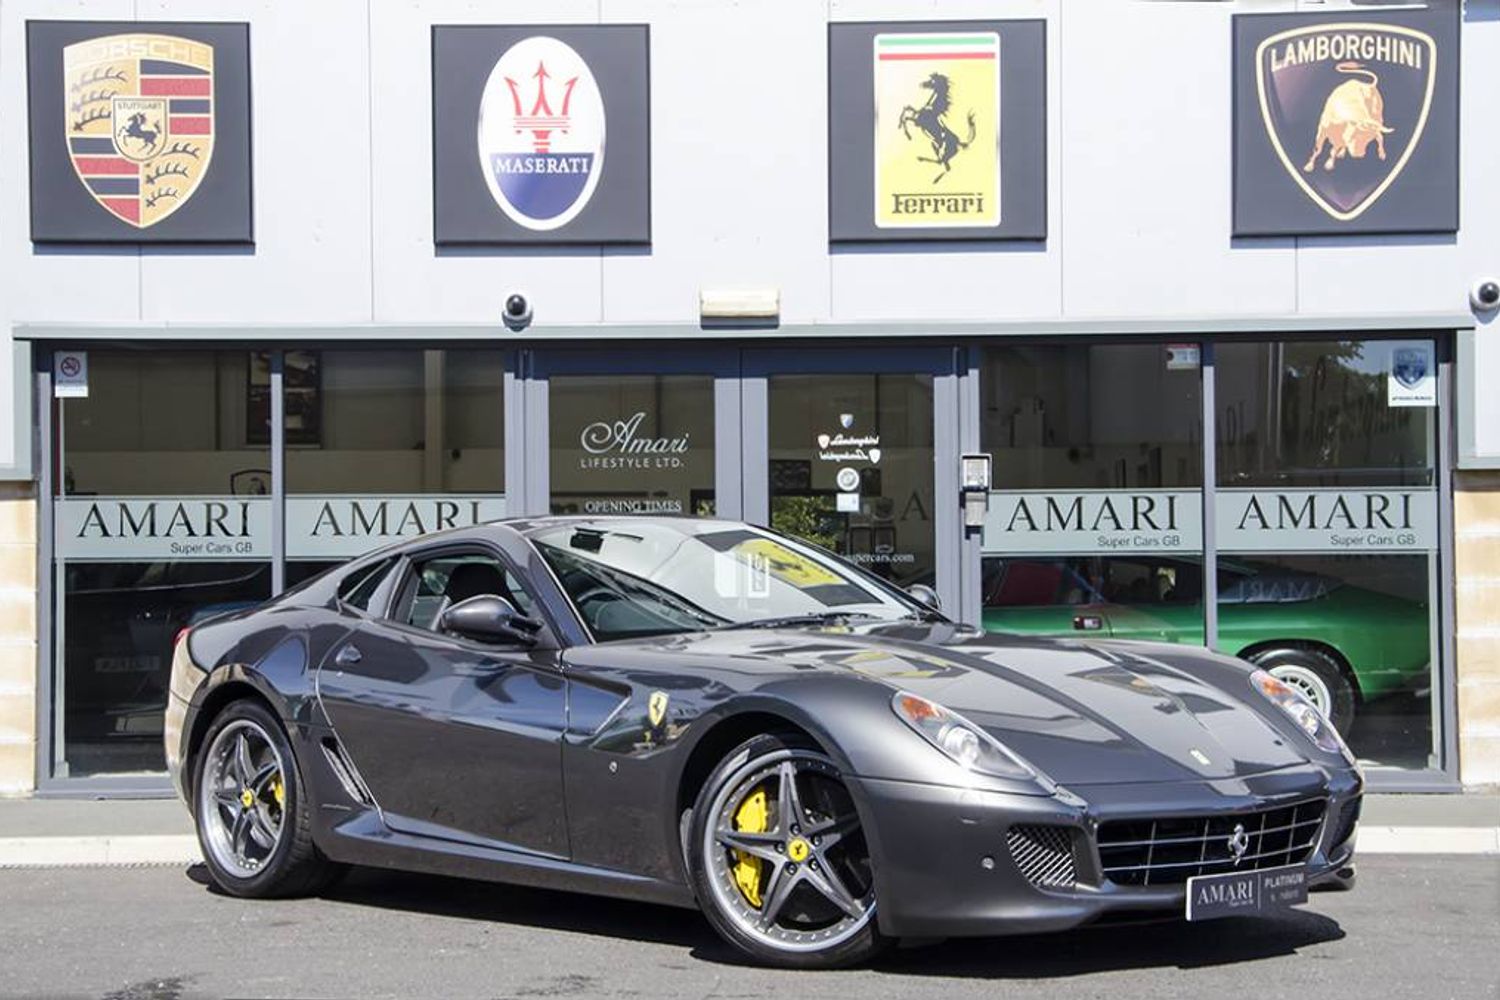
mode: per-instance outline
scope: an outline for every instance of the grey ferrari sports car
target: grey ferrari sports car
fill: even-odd
[[[575,890],[700,909],[723,937],[759,961],[798,968],[861,962],[891,940],[1058,930],[1100,920],[1266,913],[1305,901],[1311,885],[1349,886],[1363,778],[1337,733],[1297,692],[1245,662],[1184,645],[985,634],[821,549],[758,527],[720,520],[547,517],[448,531],[382,549],[306,582],[263,605],[193,625],[175,643],[165,741],[172,778],[194,816],[209,874],[222,890],[245,897],[317,892],[350,865],[375,865]]]

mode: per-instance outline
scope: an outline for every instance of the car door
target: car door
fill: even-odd
[[[1066,635],[1076,631],[1099,632],[1107,628],[1103,605],[1089,583],[1083,560],[1058,557],[1019,558],[986,556],[983,574],[984,602],[983,623],[986,630],[1039,635]]]
[[[386,608],[371,614],[331,649],[319,670],[319,694],[333,727],[392,828],[403,832],[468,841],[560,857],[568,854],[562,791],[561,742],[566,722],[566,699],[557,642],[532,594],[500,553],[485,546],[470,545],[422,550],[402,562]],[[544,623],[534,645],[494,645],[450,635],[438,630],[443,609],[484,592],[497,594]]]

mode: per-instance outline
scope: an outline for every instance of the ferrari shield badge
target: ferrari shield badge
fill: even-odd
[[[1338,221],[1351,221],[1373,205],[1397,179],[1421,140],[1430,110],[1436,81],[1437,46],[1430,34],[1398,25],[1351,22],[1302,27],[1272,35],[1256,48],[1256,73],[1259,103],[1269,140],[1291,178],[1319,208]]]
[[[999,35],[993,32],[957,33],[882,33],[874,36],[875,160],[875,220],[878,227],[992,227],[1000,223],[999,82]]]
[[[478,122],[478,158],[484,178],[497,205],[516,224],[535,231],[555,230],[567,224],[586,208],[598,184],[604,160],[605,116],[602,96],[588,64],[572,47],[554,38],[533,35],[511,46],[496,62],[483,89]]]
[[[660,690],[651,692],[648,702],[648,719],[650,726],[654,729],[660,727],[665,719],[669,703],[669,695],[665,692]]]
[[[158,34],[135,33],[101,37],[69,45],[63,51],[65,129],[71,162],[81,182],[100,207],[140,230],[152,226],[184,206],[197,190],[209,167],[214,145],[214,54],[212,46],[193,40]]]

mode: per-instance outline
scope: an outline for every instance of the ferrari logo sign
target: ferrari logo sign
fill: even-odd
[[[955,33],[880,33],[874,37],[875,139],[875,224],[882,228],[941,226],[996,226],[1000,221],[999,90],[999,35],[993,32]]]
[[[665,719],[669,703],[669,696],[666,692],[657,690],[651,693],[648,700],[648,721],[652,728],[660,727]]]
[[[64,125],[71,165],[90,196],[107,212],[143,230],[168,217],[193,197],[209,167],[214,145],[214,49],[206,43],[167,35],[142,33],[109,35],[75,43],[64,47]]]

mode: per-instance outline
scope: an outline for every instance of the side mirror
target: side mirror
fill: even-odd
[[[907,588],[907,594],[925,606],[935,611],[941,611],[941,602],[936,590],[925,584],[917,583]]]
[[[481,594],[462,601],[446,609],[440,617],[439,626],[442,631],[477,641],[494,644],[531,646],[535,642],[542,623],[521,615],[509,601],[497,595]]]

